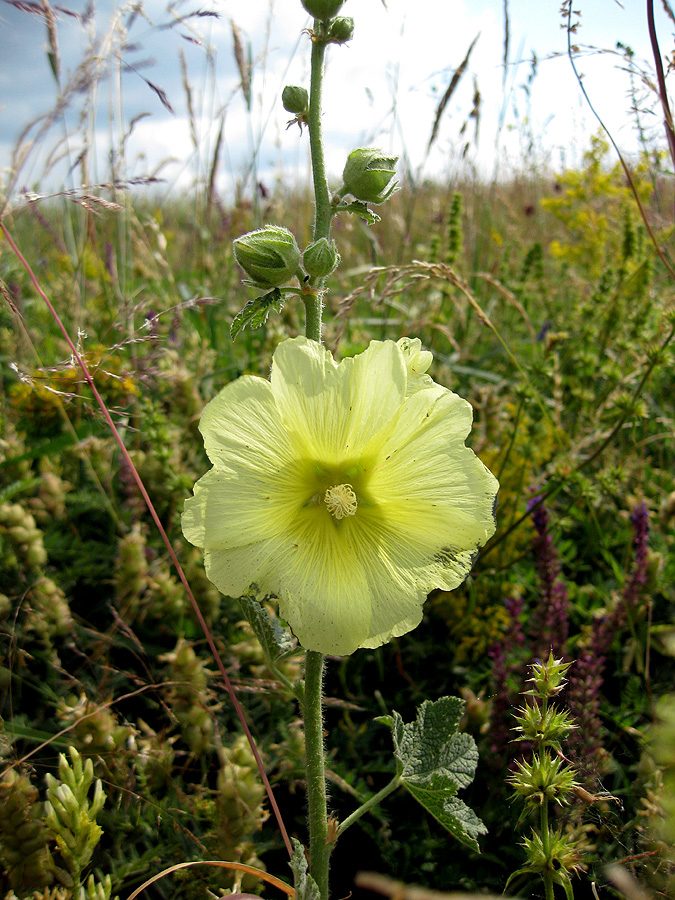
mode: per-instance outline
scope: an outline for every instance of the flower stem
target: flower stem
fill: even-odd
[[[396,775],[385,787],[360,806],[339,825],[336,836],[340,837],[344,831],[371,809],[376,806],[390,794],[399,787],[401,783],[401,779],[400,775]]]
[[[322,111],[322,93],[326,44],[321,35],[322,24],[315,19],[314,26],[315,35],[312,40],[311,63],[311,73],[308,121],[315,203],[314,240],[329,236],[332,214],[329,191],[326,176],[321,119]]]
[[[324,658],[321,653],[307,650],[305,664],[304,717],[308,811],[310,843],[309,852],[309,873],[317,884],[322,900],[328,900],[328,875],[329,859],[332,847],[328,842],[327,800],[324,767],[323,721],[322,710],[322,685]]]
[[[302,701],[305,737],[309,840],[309,872],[316,883],[322,900],[328,900],[328,875],[330,855],[334,841],[329,843],[326,786],[324,766],[322,687],[324,658],[321,653],[310,650],[306,652],[304,693]],[[323,24],[315,19],[312,41],[310,87],[308,122],[315,202],[314,240],[323,237],[329,238],[332,213],[326,176],[321,121],[322,107],[322,91],[326,43],[323,39]],[[310,279],[310,284],[303,297],[306,310],[305,332],[308,338],[321,342],[322,297],[324,278]]]
[[[329,190],[326,176],[321,119],[322,111],[322,93],[326,42],[323,38],[323,24],[315,19],[312,41],[308,122],[315,204],[314,240],[324,237],[329,238],[332,213]],[[310,281],[313,290],[307,293],[304,300],[306,309],[306,337],[317,341],[321,341],[321,324],[322,298],[324,278],[317,278]]]
[[[540,826],[542,843],[547,862],[550,862],[550,838],[548,808],[548,800],[544,798],[541,805],[540,818]],[[554,893],[552,876],[550,869],[546,868],[542,873],[545,891],[545,900],[554,900]]]

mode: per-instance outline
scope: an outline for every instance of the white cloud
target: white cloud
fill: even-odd
[[[436,144],[424,168],[425,174],[444,173],[459,165],[466,143],[471,161],[489,176],[506,154],[526,165],[530,145],[557,164],[564,153],[567,163],[577,163],[596,124],[582,99],[565,53],[566,35],[560,28],[557,0],[509,0],[511,31],[508,71],[503,71],[503,0],[388,0],[387,10],[379,0],[347,0],[343,12],[356,18],[354,41],[344,47],[330,47],[326,76],[324,126],[328,167],[337,180],[347,153],[354,146],[371,142],[389,152],[405,151],[415,172],[422,165],[438,102],[474,37],[480,33],[466,72],[443,115]],[[153,27],[170,21],[164,0],[145,0],[151,24],[139,17],[129,31],[128,41],[138,47],[125,54],[139,69],[123,74],[121,95],[114,80],[102,83],[98,95],[97,170],[105,178],[111,133],[122,134],[132,117],[146,110],[152,117],[140,120],[129,141],[127,157],[136,175],[144,163],[149,170],[171,155],[182,161],[170,170],[173,184],[187,187],[210,167],[220,115],[225,114],[221,191],[241,176],[256,149],[259,169],[268,180],[281,166],[295,177],[306,170],[307,136],[285,130],[289,115],[281,108],[280,93],[285,83],[309,84],[310,40],[299,32],[310,22],[298,0],[250,0],[246,3],[220,2],[220,19],[200,18],[166,31]],[[17,53],[17,30],[30,27],[35,46],[35,19],[6,8],[7,28],[0,28],[0,54],[6,48],[12,67],[12,80],[0,79],[0,165],[7,165],[9,143],[36,113],[50,107],[56,95],[44,57],[35,60]],[[621,9],[614,0],[581,0],[582,26],[575,40],[612,48],[618,39],[632,44],[639,57],[650,55],[642,10],[632,3]],[[634,148],[627,77],[619,71],[620,57],[603,54],[580,61],[592,99],[622,145]],[[247,53],[249,41],[253,63],[253,105],[249,116],[238,86],[239,76],[234,57],[230,16],[238,25]],[[86,34],[65,18],[59,25],[64,71],[73,71],[86,44]],[[187,64],[200,147],[196,155],[191,142],[179,56],[182,48]],[[481,95],[479,143],[474,147],[472,122],[460,133],[472,107],[474,80]],[[113,3],[99,0],[97,23],[101,37],[109,32]],[[176,114],[171,117],[147,81],[165,92]],[[540,58],[536,75],[526,92],[532,51]],[[658,9],[660,33],[670,36],[670,25]],[[108,121],[120,102],[124,121]]]

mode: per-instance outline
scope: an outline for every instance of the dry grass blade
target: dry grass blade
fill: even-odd
[[[503,0],[504,35],[503,50],[503,71],[502,86],[506,84],[507,71],[509,58],[510,38],[510,22],[508,4],[508,0]]]
[[[44,5],[40,2],[31,2],[31,0],[4,0],[2,1],[13,7],[27,13],[43,16],[45,15]],[[84,17],[75,11],[60,6],[56,6],[51,8],[57,12],[81,21]]]
[[[174,865],[158,873],[141,885],[129,896],[128,900],[133,900],[146,888],[150,886],[165,876],[179,870],[197,865],[203,865],[229,869],[253,875],[280,889],[291,898],[295,898],[295,890],[290,886],[274,876],[255,867],[240,863],[234,863],[225,861],[195,860]]]
[[[241,36],[241,32],[239,28],[233,20],[231,20],[231,27],[234,45],[234,53],[240,76],[242,92],[246,101],[247,107],[250,111],[251,101],[251,67],[245,55]]]
[[[653,55],[658,84],[658,94],[662,109],[664,126],[672,162],[675,166],[675,128],[669,102],[661,54],[659,47],[654,18],[654,11],[653,0],[648,0],[647,7],[647,17],[649,34]]]
[[[653,895],[645,890],[633,877],[628,870],[619,864],[609,864],[605,869],[605,874],[614,887],[625,897],[629,900],[651,900]]]
[[[459,892],[442,892],[415,885],[406,884],[381,874],[370,872],[358,872],[355,878],[355,886],[397,900],[504,900],[504,895],[478,894]]]
[[[186,58],[181,47],[179,55],[182,77],[182,84],[186,95],[186,99],[191,140],[195,151],[198,152],[199,144],[197,134],[192,91],[189,79]]]
[[[44,19],[47,30],[48,42],[48,58],[52,72],[57,83],[60,81],[60,57],[56,25],[56,16],[48,0],[42,0],[42,6]]]
[[[670,19],[675,26],[675,14],[668,0],[662,0],[662,5],[666,14]]]
[[[145,83],[157,96],[162,104],[170,113],[175,114],[175,112],[169,101],[167,94],[163,89],[146,78],[141,74],[137,68],[129,63],[124,63],[124,70],[132,72],[142,79]]]
[[[480,36],[480,31],[471,43],[463,61],[455,71],[449,85],[439,103],[437,108],[430,138],[427,147],[427,155],[437,137],[441,119],[448,104],[467,68],[471,54]]]

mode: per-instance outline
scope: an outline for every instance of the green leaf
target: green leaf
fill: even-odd
[[[290,864],[294,876],[295,896],[296,900],[320,900],[320,891],[315,881],[308,872],[307,862],[303,846],[296,838],[292,838],[293,849],[293,853],[291,857]]]
[[[240,598],[243,614],[251,626],[268,659],[272,662],[282,659],[295,651],[296,645],[290,634],[281,624],[277,618],[270,616],[265,607],[249,595],[245,595]]]
[[[477,836],[487,832],[485,825],[465,803],[455,796],[458,790],[469,785],[473,779],[478,759],[478,752],[473,738],[469,734],[458,733],[458,726],[464,703],[458,698],[444,697],[434,702],[426,701],[421,705],[415,722],[406,725],[397,711],[393,713],[393,738],[398,772],[405,787],[431,815],[462,843],[478,851]]]
[[[348,204],[338,206],[338,211],[345,211],[358,216],[366,221],[367,225],[371,225],[381,221],[381,217],[372,211],[365,202],[356,200]]]
[[[281,293],[277,287],[273,290],[248,302],[242,310],[234,317],[230,331],[233,341],[243,329],[248,326],[252,329],[258,328],[265,324],[272,308],[280,313],[283,306],[283,301]]]

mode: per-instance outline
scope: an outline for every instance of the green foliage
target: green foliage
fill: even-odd
[[[309,874],[304,848],[297,839],[293,839],[293,853],[290,863],[294,878],[294,884],[298,900],[318,900],[320,894],[316,883]]]
[[[242,310],[232,319],[231,334],[233,341],[247,325],[252,329],[259,328],[265,324],[273,308],[279,314],[283,307],[283,299],[280,290],[276,288],[268,293],[248,301]]]
[[[392,728],[398,774],[402,783],[415,799],[457,839],[473,849],[478,850],[477,836],[485,833],[486,827],[456,794],[459,789],[467,787],[473,779],[478,759],[478,752],[473,738],[467,734],[457,733],[463,702],[457,698],[444,697],[434,702],[426,701],[419,707],[416,722],[405,724],[398,713],[393,714]]]
[[[500,480],[497,535],[461,591],[433,595],[420,628],[388,646],[329,664],[326,680],[326,722],[332,807],[342,820],[393,777],[388,736],[370,723],[385,710],[399,709],[399,746],[415,728],[415,708],[429,698],[458,693],[468,701],[450,711],[479,747],[476,779],[450,761],[444,774],[426,777],[416,755],[404,756],[410,782],[347,830],[334,851],[335,897],[349,894],[355,870],[376,867],[397,879],[443,889],[502,889],[509,873],[523,865],[523,849],[514,837],[521,809],[504,787],[516,744],[505,754],[493,749],[499,718],[492,679],[493,649],[510,631],[512,608],[526,637],[533,627],[538,593],[527,504],[532,495],[546,490],[569,601],[570,651],[585,650],[593,621],[615,608],[632,562],[632,531],[626,510],[643,500],[650,513],[649,579],[630,617],[616,631],[598,701],[604,732],[603,783],[576,778],[595,798],[605,789],[622,801],[595,800],[583,816],[573,792],[550,830],[560,860],[576,841],[587,868],[573,882],[581,897],[602,880],[605,862],[633,855],[632,872],[663,890],[669,850],[659,830],[671,791],[669,762],[646,762],[642,737],[652,722],[651,700],[672,692],[673,661],[666,651],[675,608],[673,357],[668,341],[673,293],[618,173],[595,141],[586,164],[552,182],[522,174],[512,183],[429,185],[394,193],[382,222],[363,202],[337,203],[336,233],[343,265],[327,277],[325,341],[344,357],[383,337],[418,336],[434,355],[433,378],[470,399],[474,408],[473,448]],[[74,746],[104,784],[108,801],[94,818],[102,834],[81,883],[89,899],[110,874],[110,893],[124,895],[165,864],[214,856],[262,861],[279,872],[280,842],[260,791],[260,782],[168,555],[68,351],[3,242],[0,267],[39,359],[5,306],[0,320],[0,689],[12,763],[33,751],[34,772],[58,774],[58,751]],[[40,206],[50,230],[25,212],[15,216],[13,231],[39,268],[71,335],[86,321],[82,349],[179,557],[249,715],[290,832],[303,832],[302,735],[293,700],[301,672],[280,623],[268,609],[247,610],[216,592],[204,574],[202,559],[179,538],[182,502],[205,462],[196,426],[203,406],[221,387],[244,373],[267,375],[271,353],[282,336],[300,332],[304,305],[292,294],[276,307],[253,303],[233,344],[229,330],[243,303],[231,239],[260,225],[244,202],[204,216],[189,198],[129,204],[123,212],[69,218],[78,241],[60,247],[51,235],[65,233],[63,206]],[[44,819],[44,779],[15,766],[0,780],[0,845],[5,872],[0,888],[22,898],[41,890],[58,900],[54,869],[58,853]],[[189,869],[162,880],[153,897],[200,896],[234,883],[217,873]],[[272,221],[312,212],[308,197],[279,192],[266,199],[265,218]],[[538,722],[531,697],[506,735],[536,741]],[[450,728],[443,752],[474,769],[475,750]],[[526,658],[522,650],[505,676],[512,696],[522,689]],[[447,852],[447,826],[472,848],[480,835],[481,854]],[[566,724],[548,710],[547,732],[564,747]],[[651,213],[659,198],[648,192],[647,170],[638,169],[640,192]],[[523,832],[526,857],[538,860],[537,832]],[[656,746],[670,747],[666,706]],[[302,247],[311,242],[302,225],[292,224]],[[489,828],[485,834],[467,814],[470,806]],[[432,809],[421,816],[417,798]]]

